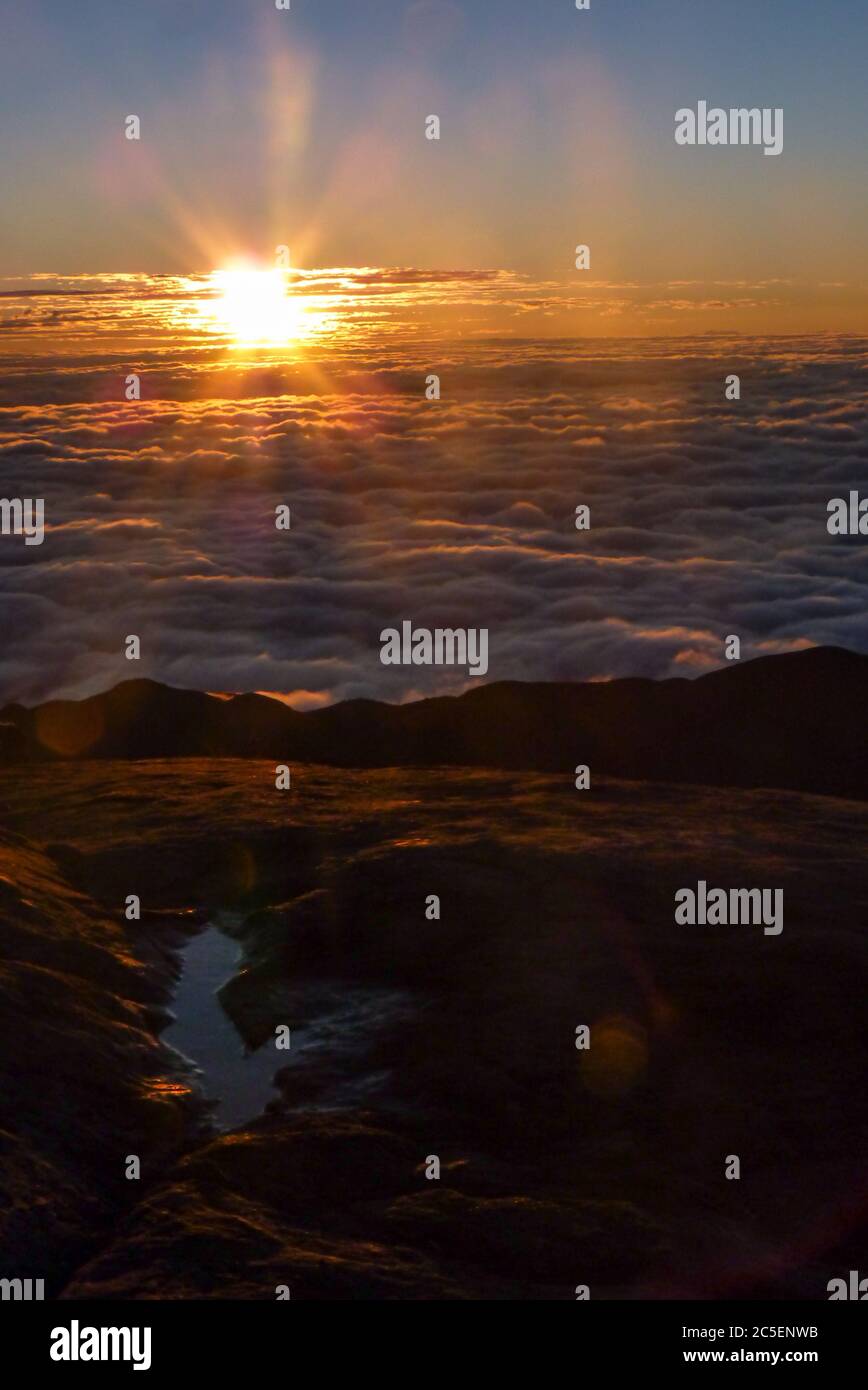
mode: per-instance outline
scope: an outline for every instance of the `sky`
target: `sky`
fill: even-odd
[[[0,535],[0,605],[8,639],[0,650],[0,703],[93,694],[135,674],[206,690],[268,690],[305,709],[357,695],[399,701],[465,689],[475,679],[459,669],[383,666],[378,634],[397,625],[487,628],[490,681],[696,675],[724,664],[725,637],[739,634],[745,658],[829,642],[868,652],[868,575],[864,538],[829,536],[827,502],[867,485],[868,395],[864,253],[867,6],[851,3],[594,0],[587,13],[565,0],[294,1],[288,13],[263,0],[0,1],[0,498],[43,498],[47,526],[41,546]],[[784,152],[676,145],[674,112],[700,102],[784,109]],[[142,638],[136,667],[123,656],[128,633]],[[275,530],[276,506],[291,507],[291,530]],[[441,140],[425,140],[428,115],[441,117]],[[590,270],[575,268],[576,245],[591,247]],[[590,530],[574,527],[578,505],[591,507]],[[124,137],[129,114],[141,119],[141,140]],[[274,270],[276,247],[289,247],[289,268]],[[729,374],[740,376],[739,398],[724,394]],[[252,282],[238,264],[265,268]]]
[[[535,280],[575,282],[574,247],[589,244],[594,284],[657,286],[692,280],[755,289],[764,301],[762,331],[859,330],[866,306],[861,234],[865,226],[868,10],[860,0],[730,0],[596,0],[582,13],[568,0],[365,0],[293,0],[290,12],[277,11],[270,0],[75,0],[2,4],[0,174],[4,197],[0,250],[1,274],[108,272],[205,273],[241,254],[270,259],[276,244],[289,245],[296,267],[375,266],[505,270]],[[783,107],[786,137],[782,156],[768,159],[759,148],[683,148],[674,142],[674,112],[701,99],[726,106]],[[677,331],[661,311],[659,325],[629,315],[614,332]],[[751,309],[721,321],[723,329],[755,330]],[[140,142],[124,139],[123,121],[132,112],[143,122]],[[425,116],[440,115],[441,140],[424,139]],[[702,333],[718,325],[712,312],[691,324]],[[598,331],[573,314],[566,331]]]

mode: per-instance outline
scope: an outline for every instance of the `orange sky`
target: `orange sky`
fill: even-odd
[[[779,278],[758,282],[713,280],[611,281],[577,270],[548,280],[497,269],[439,271],[344,267],[310,271],[290,271],[279,277],[290,313],[284,343],[265,343],[255,355],[268,357],[268,348],[284,347],[292,354],[299,345],[310,354],[389,350],[392,344],[431,340],[477,342],[500,337],[537,339],[654,336],[804,334],[819,320],[827,331],[858,333],[868,320],[865,291],[840,283]],[[129,353],[152,350],[239,352],[235,324],[220,310],[224,287],[213,274],[179,276],[138,273],[64,276],[46,273],[0,279],[0,329],[4,329],[1,353],[17,356],[77,356],[86,351]]]

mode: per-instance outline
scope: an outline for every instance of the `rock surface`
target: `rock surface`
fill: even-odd
[[[598,780],[589,794],[575,791],[569,778],[472,770],[345,771],[300,767],[288,794],[275,791],[271,762],[206,759],[139,763],[85,762],[0,775],[3,1065],[2,1273],[49,1277],[52,1292],[79,1297],[274,1297],[278,1285],[305,1299],[573,1298],[580,1282],[597,1298],[766,1292],[814,1299],[864,1240],[862,1155],[868,1135],[868,1104],[860,1062],[868,1043],[864,1003],[868,978],[868,810],[860,803],[786,793],[690,789]],[[193,1078],[159,1041],[182,942],[217,906],[233,908],[244,959],[221,997],[241,1036],[267,1047],[277,1022],[301,1028],[337,989],[400,1001],[374,1034],[308,1067],[303,1052],[275,1053],[281,1096],[265,1116],[225,1135],[204,1133]],[[782,887],[786,922],[779,938],[752,926],[686,927],[674,924],[674,891],[701,878],[726,886]],[[125,893],[142,893],[142,922],[124,920]],[[124,1180],[124,1158],[142,1155],[143,1181]],[[741,1182],[725,1181],[726,1155],[741,1156]],[[575,1049],[577,1025],[591,1026],[591,1050]],[[441,919],[426,920],[425,898],[440,896]],[[435,1154],[441,1179],[425,1177]]]

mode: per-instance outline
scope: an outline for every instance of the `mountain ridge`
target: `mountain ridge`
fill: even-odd
[[[764,786],[868,799],[868,749],[863,728],[868,699],[868,656],[838,647],[815,647],[789,653],[762,656],[694,677],[633,677],[587,682],[492,681],[454,696],[436,696],[398,705],[362,698],[303,712],[271,697],[247,691],[225,697],[136,677],[83,700],[52,700],[30,708],[13,703],[0,710],[0,761],[10,764],[73,758],[257,757],[355,767],[464,765],[571,774],[583,762],[595,773],[638,780],[745,787]]]

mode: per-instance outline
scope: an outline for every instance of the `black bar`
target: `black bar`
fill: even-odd
[[[135,1374],[132,1360],[52,1360],[50,1348],[72,1350],[55,1329],[67,1329],[81,1351],[96,1343],[88,1328],[140,1329],[137,1340],[117,1346],[144,1361],[147,1345],[143,1330],[150,1329],[149,1365],[137,1373],[154,1377],[187,1372],[260,1378],[264,1372],[297,1380],[303,1368],[297,1356],[307,1351],[321,1371],[333,1375],[336,1361],[346,1354],[359,1376],[365,1366],[387,1368],[399,1346],[381,1339],[410,1327],[423,1338],[409,1360],[406,1346],[401,1356],[404,1372],[411,1380],[422,1371],[427,1382],[440,1359],[452,1374],[475,1343],[493,1363],[500,1355],[530,1355],[554,1369],[554,1357],[566,1356],[576,1372],[668,1371],[677,1368],[763,1364],[773,1369],[797,1363],[824,1373],[858,1366],[865,1343],[868,1315],[857,1302],[582,1302],[542,1324],[546,1340],[541,1345],[535,1316],[511,1314],[508,1327],[491,1323],[477,1304],[472,1317],[459,1313],[456,1324],[446,1310],[425,1314],[422,1325],[405,1323],[406,1311],[371,1323],[371,1304],[366,1302],[364,1317],[342,1305],[315,1306],[304,1302],[168,1302],[154,1301],[86,1303],[59,1301],[0,1305],[0,1324],[7,1367],[15,1356],[23,1373],[48,1371],[63,1378],[80,1373]]]

